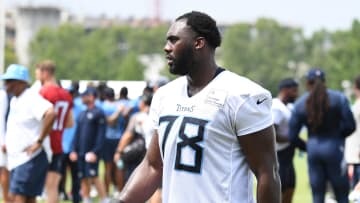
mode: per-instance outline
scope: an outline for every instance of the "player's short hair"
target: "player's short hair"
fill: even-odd
[[[278,85],[279,90],[286,88],[291,88],[298,87],[298,85],[299,85],[297,81],[292,78],[286,78],[282,80],[281,80]]]
[[[153,99],[153,94],[149,93],[146,93],[141,96],[141,101],[143,101],[145,105],[150,106],[151,105],[152,97]]]
[[[49,72],[50,74],[54,74],[56,69],[56,67],[55,63],[51,60],[45,60],[41,62],[37,64],[36,63],[36,68],[40,69],[41,71],[45,71],[44,70]]]
[[[354,83],[355,87],[356,88],[360,90],[360,75],[358,75],[355,79]]]
[[[122,87],[120,90],[120,96],[127,97],[128,95],[128,88],[126,87]]]
[[[178,21],[184,19],[188,20],[187,21],[187,25],[196,33],[200,36],[204,37],[210,46],[214,48],[219,47],[221,44],[221,37],[220,32],[216,24],[216,21],[208,15],[204,13],[196,11],[192,11],[184,14],[180,16],[175,20]]]

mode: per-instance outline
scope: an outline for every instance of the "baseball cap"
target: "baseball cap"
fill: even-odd
[[[306,76],[307,80],[313,80],[317,78],[318,78],[324,81],[325,79],[325,72],[323,71],[319,68],[313,68],[309,70]]]
[[[27,83],[31,82],[30,81],[30,78],[28,69],[24,66],[17,64],[13,64],[9,65],[5,73],[6,74],[4,74],[0,76],[1,80],[18,80],[23,81]]]
[[[298,87],[298,82],[291,78],[288,78],[284,79],[280,81],[278,86],[280,90],[281,89],[286,88]]]
[[[93,87],[87,87],[87,88],[82,94],[81,92],[81,96],[92,95],[96,97],[97,97],[97,89]]]
[[[104,89],[104,93],[107,98],[114,98],[115,96],[114,89],[109,87],[108,87]]]

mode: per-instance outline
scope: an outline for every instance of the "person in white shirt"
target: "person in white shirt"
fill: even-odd
[[[7,92],[13,95],[10,104],[10,109],[6,129],[6,147],[8,162],[7,167],[11,173],[10,182],[10,191],[14,196],[14,202],[19,203],[28,203],[36,202],[36,196],[41,194],[43,189],[45,179],[48,166],[48,160],[46,154],[43,149],[43,144],[49,145],[49,142],[43,142],[47,135],[51,129],[56,116],[52,104],[45,99],[38,93],[29,89],[29,72],[27,68],[21,65],[15,64],[11,64],[7,69],[6,73],[0,77],[5,81],[5,87]]]
[[[346,138],[345,145],[345,158],[348,165],[348,174],[351,181],[351,185],[353,189],[360,180],[360,76],[357,76],[354,82],[354,89],[355,101],[352,107],[353,116],[354,116],[356,124],[356,129],[350,136]]]
[[[295,171],[293,163],[293,158],[295,150],[295,146],[290,143],[288,138],[289,126],[289,121],[291,117],[291,106],[293,102],[294,102],[298,95],[298,83],[294,79],[290,78],[286,78],[279,82],[279,92],[277,97],[273,99],[272,110],[273,117],[276,134],[276,147],[279,163],[279,171],[281,183],[282,199],[282,203],[291,203],[293,195],[295,188],[295,184],[296,180]]]
[[[5,138],[6,122],[6,118],[8,111],[8,96],[5,90],[1,89],[0,90],[0,181],[2,189],[2,196],[4,203],[6,203],[10,202],[9,191],[9,172],[6,167],[7,162],[5,146]]]
[[[170,72],[180,76],[157,90],[153,98],[150,109],[150,116],[154,123],[155,129],[147,154],[130,178],[120,196],[119,201],[127,203],[145,202],[162,183],[162,202],[167,203],[200,203],[215,202],[230,203],[241,202],[252,203],[256,201],[253,195],[253,173],[257,181],[257,191],[256,198],[258,203],[279,203],[281,198],[280,185],[275,148],[275,139],[271,109],[272,98],[270,92],[248,79],[226,70],[217,66],[215,59],[215,49],[221,45],[220,33],[215,22],[211,17],[204,13],[192,11],[177,18],[168,31],[166,37],[166,43],[164,49],[168,63]]]

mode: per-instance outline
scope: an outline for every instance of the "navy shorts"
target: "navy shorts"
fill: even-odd
[[[94,163],[92,163],[86,162],[84,157],[80,157],[78,161],[78,175],[79,179],[89,178],[93,177],[97,177],[98,175],[98,168],[99,162],[97,161]]]
[[[52,159],[50,164],[49,167],[49,171],[58,172],[56,173],[62,174],[63,169],[65,164],[65,155],[61,153],[62,154],[54,154],[52,155]]]
[[[11,170],[10,179],[10,192],[14,194],[29,197],[36,197],[42,193],[48,168],[48,160],[45,152],[42,150],[39,154],[27,162]]]
[[[112,162],[113,160],[114,155],[118,145],[119,141],[118,139],[105,139],[102,149],[102,159],[106,162]]]
[[[295,148],[293,146],[289,146],[283,150],[277,152],[278,159],[279,163],[279,172],[281,183],[281,191],[283,192],[288,189],[294,189],[296,184],[296,178],[295,171],[293,163],[293,159],[294,153]]]

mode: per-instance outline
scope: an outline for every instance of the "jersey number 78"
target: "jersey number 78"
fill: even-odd
[[[174,166],[176,170],[181,170],[194,173],[200,173],[201,169],[203,154],[203,147],[198,144],[198,143],[203,141],[204,137],[205,127],[208,122],[209,121],[191,117],[184,117],[181,122],[180,127],[176,133],[181,140],[181,141],[176,144],[176,151],[175,164]],[[163,154],[164,157],[164,152],[167,139],[169,134],[171,130],[176,130],[171,128],[175,121],[181,117],[175,116],[165,116],[161,117],[159,122],[160,124],[164,122],[167,123],[165,129],[164,134],[161,145]],[[182,156],[184,156],[183,151],[185,147],[190,147],[194,152],[194,163],[191,165],[182,163]],[[191,134],[187,131],[187,127],[196,127],[196,131],[195,134]]]

